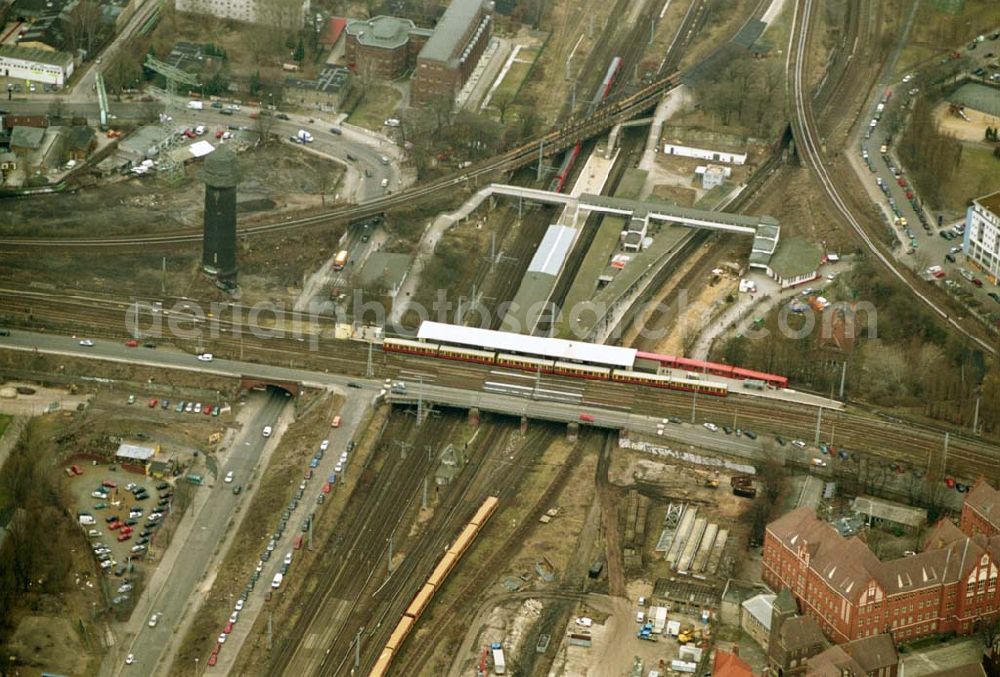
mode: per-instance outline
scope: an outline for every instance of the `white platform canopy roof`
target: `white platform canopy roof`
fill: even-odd
[[[487,348],[505,352],[543,356],[558,360],[580,362],[631,369],[636,358],[637,349],[609,346],[552,338],[538,337],[471,327],[465,327],[424,320],[418,331],[418,338],[425,341],[438,342],[475,348]]]

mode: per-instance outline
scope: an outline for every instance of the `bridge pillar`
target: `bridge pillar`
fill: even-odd
[[[567,441],[574,442],[577,440],[579,432],[579,425],[576,421],[567,423]]]
[[[522,435],[527,433],[528,427],[528,418],[522,415],[520,423],[520,431]]]
[[[480,413],[478,408],[473,407],[468,410],[468,424],[471,426],[478,427],[480,424]]]

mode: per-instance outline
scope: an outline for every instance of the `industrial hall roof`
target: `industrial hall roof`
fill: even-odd
[[[436,341],[475,348],[493,349],[503,352],[510,352],[547,357],[557,360],[592,363],[601,365],[631,368],[635,360],[637,349],[601,345],[577,341],[531,336],[471,327],[464,327],[425,320],[420,326],[417,337],[421,340]]]

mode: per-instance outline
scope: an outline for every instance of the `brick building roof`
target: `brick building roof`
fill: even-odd
[[[716,650],[712,672],[712,677],[753,677],[752,667],[737,655],[733,653],[721,650]]]
[[[890,634],[880,634],[859,639],[840,645],[843,650],[857,662],[865,673],[872,673],[882,669],[887,669],[898,664],[899,657]]]
[[[811,564],[828,584],[844,597],[856,601],[879,567],[879,561],[859,538],[854,537],[844,540],[834,531],[832,536],[827,539],[814,557]]]
[[[808,659],[806,665],[806,677],[862,677],[866,674],[862,666],[839,645],[835,645]]]
[[[869,581],[874,578],[887,595],[907,594],[944,584],[955,583],[968,574],[987,550],[994,561],[1000,561],[1000,534],[989,539],[982,535],[969,537],[945,519],[936,525],[925,543],[925,550],[913,556],[880,562],[858,537],[843,538],[828,524],[817,518],[811,508],[803,507],[792,511],[769,525],[768,531],[794,552],[804,547],[809,554],[809,566],[840,595],[856,603]],[[989,498],[984,491],[979,496]]]
[[[1000,529],[1000,493],[989,484],[981,477],[973,486],[972,490],[965,496],[965,506],[974,510],[985,518],[995,527]]]
[[[778,632],[780,645],[788,652],[793,652],[820,644],[825,644],[825,638],[816,620],[810,616],[795,616],[784,621]]]
[[[924,539],[923,550],[942,548],[954,542],[965,538],[966,536],[957,525],[948,519],[940,519],[932,528]]]

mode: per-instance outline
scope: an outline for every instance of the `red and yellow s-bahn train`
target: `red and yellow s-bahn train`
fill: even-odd
[[[425,583],[412,600],[391,635],[370,673],[370,677],[381,677],[387,674],[390,664],[437,590],[447,577],[455,565],[478,535],[483,526],[496,509],[499,502],[497,497],[491,496],[486,498],[477,511],[439,561]]]

